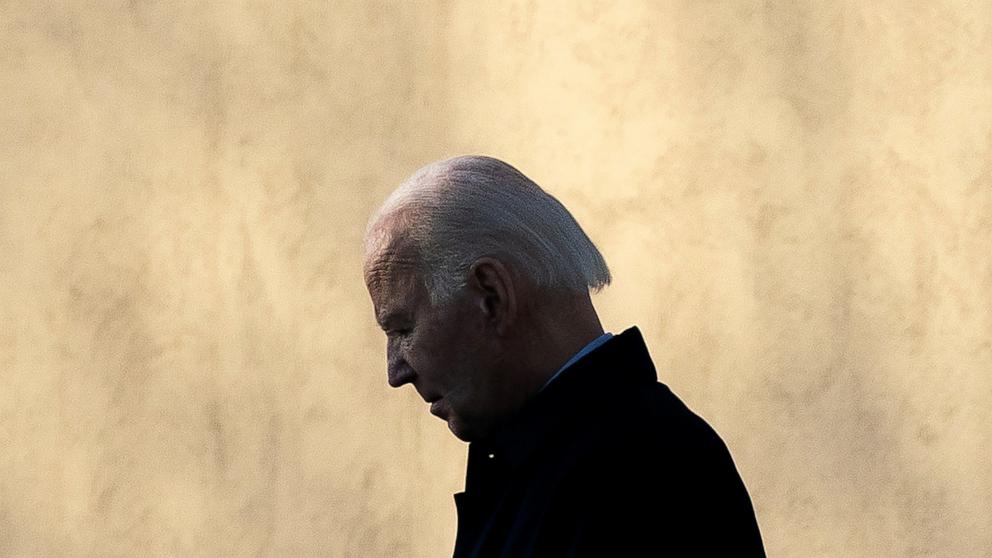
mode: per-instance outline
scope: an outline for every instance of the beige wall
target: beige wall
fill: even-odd
[[[616,282],[595,299],[608,330],[642,327],[664,380],[724,436],[751,491],[770,556],[989,556],[992,550],[992,3],[982,2],[687,2],[574,2],[568,10],[547,2],[229,3],[0,3],[0,556],[449,556],[456,528],[452,494],[462,488],[466,450],[408,387],[392,391],[385,383],[383,347],[360,276],[360,241],[366,217],[400,179],[428,160],[468,152],[492,153],[517,165],[570,207],[610,262]]]

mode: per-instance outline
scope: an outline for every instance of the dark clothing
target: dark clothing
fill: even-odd
[[[465,491],[454,495],[459,518],[454,558],[686,556],[764,557],[764,552],[751,502],[726,446],[710,426],[691,411],[660,381],[638,328],[633,326],[582,357],[527,403],[515,417],[487,439],[470,443]]]

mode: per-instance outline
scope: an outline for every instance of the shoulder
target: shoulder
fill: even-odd
[[[762,555],[747,549],[760,549],[761,544],[750,499],[728,449],[716,431],[702,418],[692,411],[664,385],[660,383],[633,396],[625,408],[600,415],[585,449],[564,486],[568,494],[582,494],[582,502],[567,498],[568,505],[580,508],[585,516],[582,522],[603,541],[616,541],[619,533],[633,545],[654,544],[661,540],[670,548],[699,551],[709,549],[737,548],[741,556]],[[713,533],[719,533],[723,539],[713,540]]]
[[[689,502],[714,503],[728,497],[737,497],[741,492],[742,482],[729,450],[717,432],[701,417],[691,410],[664,384],[657,383],[631,393],[622,401],[612,401],[589,413],[584,427],[578,427],[574,466],[570,476],[575,485],[588,487],[592,491],[602,491],[604,498],[634,501],[640,499],[650,500],[663,497],[668,500],[684,499]]]
[[[668,463],[681,460],[690,460],[699,453],[726,452],[726,446],[718,434],[704,419],[694,412],[663,383],[657,382],[642,389],[632,391],[622,400],[614,402],[604,408],[599,417],[591,417],[601,422],[600,434],[602,443],[618,451],[631,451],[642,455],[647,454],[664,459]],[[674,451],[681,452],[681,457],[677,459],[672,455]]]

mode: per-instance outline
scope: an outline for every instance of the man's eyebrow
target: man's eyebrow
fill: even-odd
[[[401,311],[393,311],[388,313],[381,317],[377,316],[377,322],[379,323],[380,327],[385,328],[391,324],[395,321],[402,320],[406,318],[406,313]]]

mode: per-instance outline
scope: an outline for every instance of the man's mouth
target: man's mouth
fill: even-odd
[[[434,415],[439,417],[443,419],[447,419],[447,413],[442,407],[443,397],[431,403],[430,412]]]

